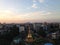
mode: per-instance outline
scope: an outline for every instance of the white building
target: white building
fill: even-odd
[[[15,26],[19,27],[19,32],[25,31],[25,27],[18,24],[18,25]]]
[[[59,39],[60,35],[59,31],[56,31],[56,32],[48,34],[47,37],[51,39]]]
[[[3,28],[3,25],[0,24],[0,28]]]
[[[33,26],[34,29],[36,30],[41,27],[41,24],[39,23],[34,23]]]
[[[19,28],[19,32],[25,31],[25,27],[24,26],[20,26]]]
[[[52,33],[52,39],[56,39],[57,38],[56,33]]]

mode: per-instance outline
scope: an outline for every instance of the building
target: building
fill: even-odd
[[[2,26],[4,25],[0,24],[0,29],[4,27]]]
[[[24,26],[20,26],[19,28],[19,32],[25,31],[25,27]]]
[[[39,29],[40,31],[41,24],[39,23],[34,23],[33,25],[33,29],[37,32]]]
[[[56,31],[56,32],[48,34],[47,37],[51,39],[59,39],[60,35],[59,31]]]
[[[31,33],[30,26],[29,29],[28,34],[25,40],[27,43],[30,43],[34,41],[34,40]]]

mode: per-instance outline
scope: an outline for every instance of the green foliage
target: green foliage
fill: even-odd
[[[45,37],[46,35],[45,31],[43,30],[39,30],[37,33],[37,34],[42,36]]]

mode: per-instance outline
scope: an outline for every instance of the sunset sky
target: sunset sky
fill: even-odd
[[[0,22],[5,23],[3,22],[8,23],[17,23],[30,22],[60,22],[60,0],[0,0]]]

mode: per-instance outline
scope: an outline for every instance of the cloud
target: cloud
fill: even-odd
[[[37,1],[41,3],[44,3],[45,0],[33,0],[33,3],[32,8],[40,8],[36,5],[38,5],[37,2]]]
[[[36,0],[33,0],[33,2],[36,2]]]
[[[27,15],[32,15],[36,16],[39,15],[37,16],[46,15],[50,15],[51,13],[52,12],[41,11],[38,11],[29,13],[25,14]]]
[[[37,0],[41,3],[42,3],[46,0]]]
[[[40,3],[44,3],[45,0],[33,0],[33,3],[39,1]]]
[[[22,14],[14,12],[15,11],[7,10],[1,10],[0,13],[0,17],[1,17],[5,18],[3,17],[10,18],[8,17],[13,18],[17,18],[15,19],[20,18],[24,18],[32,16],[38,16],[36,15],[40,16],[43,15],[47,15],[51,14],[51,12],[41,11],[31,12]]]
[[[38,4],[34,4],[33,3],[32,8],[38,8],[37,5]]]
[[[3,22],[21,22],[19,21],[23,22],[31,20],[29,21],[33,20],[37,20],[40,19],[40,21],[43,17],[44,19],[44,15],[48,15],[52,13],[51,12],[41,11],[31,12],[22,14],[18,13],[14,12],[16,11],[8,10],[1,10],[0,13],[0,21]]]

